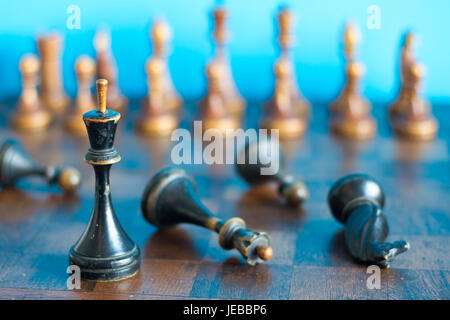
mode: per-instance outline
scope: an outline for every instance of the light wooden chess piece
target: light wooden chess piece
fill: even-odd
[[[400,115],[403,113],[407,113],[409,100],[411,102],[411,94],[413,85],[413,78],[411,72],[411,68],[416,62],[413,51],[414,35],[410,32],[408,32],[405,37],[401,52],[400,63],[400,77],[401,85],[399,93],[397,98],[394,102],[389,109],[389,114],[390,118],[392,118]]]
[[[292,88],[291,83],[291,66],[289,62],[285,60],[280,60],[275,65],[276,82],[274,95],[267,105],[267,113],[262,120],[261,127],[267,129],[279,129],[279,137],[282,139],[296,138],[302,136],[306,130],[307,126],[305,118],[301,116],[296,107],[296,102],[291,92]]]
[[[182,103],[182,100],[180,96],[177,92],[173,84],[169,70],[167,66],[167,44],[171,37],[171,31],[169,25],[162,20],[156,20],[151,31],[151,35],[153,46],[153,57],[150,59],[156,59],[160,60],[165,64],[164,68],[163,81],[161,90],[164,95],[165,102],[164,103],[166,108],[170,110],[174,109],[178,109]]]
[[[350,89],[349,90],[348,76],[349,64],[356,60],[355,56],[356,46],[359,42],[360,37],[359,32],[353,24],[348,23],[345,28],[343,41],[344,51],[344,56],[347,81],[344,86],[341,92],[336,100],[330,104],[330,113],[334,114],[344,113],[348,106],[348,96]]]
[[[109,84],[108,93],[108,105],[110,109],[122,112],[124,112],[128,105],[128,101],[122,94],[118,85],[118,73],[114,58],[111,51],[110,38],[109,34],[105,31],[98,31],[94,40],[94,44],[97,54],[97,78],[107,79]]]
[[[376,124],[374,119],[370,114],[370,105],[360,95],[358,86],[360,78],[363,73],[363,69],[362,65],[356,62],[350,61],[347,65],[347,83],[345,89],[345,99],[342,99],[339,109],[339,113],[332,116],[331,123],[331,129],[337,134],[346,138],[355,139],[367,139],[373,137],[376,132]]]
[[[395,132],[400,136],[415,140],[431,140],[435,138],[438,130],[438,125],[436,120],[430,113],[430,106],[419,94],[419,88],[424,72],[423,68],[420,64],[414,63],[410,68],[411,86],[410,91],[407,97],[401,113],[392,118],[390,122]]]
[[[224,73],[226,72],[222,64],[213,62],[208,65],[206,71],[208,82],[208,91],[203,103],[203,121],[202,125],[203,131],[210,129],[216,129],[223,133],[228,129],[234,130],[239,128],[240,122],[238,118],[230,114],[226,108],[225,104],[225,100],[221,83],[223,80]]]
[[[241,116],[245,108],[245,102],[237,88],[233,78],[229,59],[226,47],[228,37],[228,33],[226,29],[226,21],[228,14],[227,10],[222,7],[218,7],[213,12],[214,26],[213,37],[216,49],[215,57],[213,63],[218,64],[222,64],[223,73],[222,74],[223,79],[220,80],[222,88],[221,89],[224,96],[224,105],[227,111],[228,112],[236,116]]]
[[[51,116],[41,103],[38,95],[37,86],[37,80],[40,67],[40,62],[37,56],[29,54],[21,58],[19,66],[22,78],[22,92],[18,102],[16,111],[12,116],[12,124],[16,129],[24,131],[38,130],[46,128],[51,123]]]
[[[149,92],[142,106],[143,111],[137,122],[137,127],[142,132],[154,136],[161,136],[170,135],[174,129],[176,129],[178,125],[178,120],[175,114],[169,110],[167,110],[166,100],[166,96],[164,93],[166,82],[165,74],[166,74],[165,68],[166,64],[162,59],[150,58],[146,65],[148,80],[148,84]]]
[[[83,119],[83,114],[91,110],[96,103],[91,92],[91,89],[93,85],[96,69],[95,61],[88,56],[80,56],[77,60],[75,66],[75,71],[77,78],[78,86],[78,90],[74,105],[74,110],[72,111],[67,119],[66,124],[67,129],[73,132],[85,135],[86,133],[86,128]]]
[[[291,11],[285,7],[283,7],[278,14],[277,19],[278,20],[279,32],[278,40],[280,47],[281,51],[279,60],[289,64],[291,69],[294,70],[294,68],[290,56],[290,50],[294,45],[294,37],[291,31],[292,27],[293,19],[293,15]],[[291,72],[291,75],[289,79],[290,93],[291,94],[293,103],[299,114],[303,116],[307,116],[309,114],[310,104],[302,95],[295,77],[295,72]]]
[[[39,36],[37,42],[42,64],[40,84],[40,93],[41,99],[46,107],[53,113],[62,113],[71,101],[64,91],[60,63],[61,39],[60,35],[56,33],[53,33],[48,35]]]

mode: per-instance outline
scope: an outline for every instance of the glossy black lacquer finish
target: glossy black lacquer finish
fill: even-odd
[[[383,267],[389,267],[395,256],[410,249],[407,241],[398,241],[391,243],[384,242],[388,235],[389,231],[388,224],[386,218],[382,212],[385,200],[384,194],[380,186],[374,179],[367,175],[361,174],[352,174],[339,179],[331,188],[328,195],[328,204],[335,218],[339,221],[344,224],[346,229],[345,236],[347,247],[352,255],[359,260],[368,263],[373,263]]]
[[[0,145],[0,185],[5,188],[14,186],[16,182],[22,179],[34,176],[44,178],[49,185],[54,185],[58,184],[64,191],[71,192],[76,190],[80,184],[81,180],[80,174],[76,169],[70,168],[63,169],[53,166],[45,166],[38,163],[28,155],[18,141],[11,139],[5,139]]]
[[[120,156],[113,146],[115,132],[120,115],[118,112],[107,110],[103,113],[95,110],[87,113],[83,116],[87,129],[91,146],[85,157],[85,161],[93,165],[96,181],[94,206],[89,224],[79,240],[70,250],[70,263],[80,267],[82,279],[106,281],[126,278],[135,274],[139,268],[140,260],[140,251],[138,247],[125,232],[117,218],[112,203],[109,176],[111,165],[120,161]]]
[[[253,265],[264,260],[269,260],[272,256],[272,250],[269,246],[270,242],[270,238],[266,233],[247,230],[245,222],[239,218],[232,218],[226,221],[220,219],[213,215],[201,202],[197,194],[195,181],[182,169],[174,167],[170,167],[160,171],[150,180],[145,189],[142,197],[141,206],[142,213],[147,221],[160,228],[166,228],[181,223],[189,223],[204,227],[214,231],[219,234],[219,242],[222,247],[227,250],[235,248],[240,252],[249,265]]]
[[[278,190],[280,195],[292,206],[298,206],[309,198],[309,192],[307,188],[302,182],[297,181],[291,176],[284,173],[284,156],[278,142],[269,138],[250,141],[238,154],[236,168],[239,175],[248,183],[252,185],[265,184],[263,183],[274,182],[278,184]]]

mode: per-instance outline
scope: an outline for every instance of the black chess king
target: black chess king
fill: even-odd
[[[137,273],[140,263],[140,251],[138,247],[125,232],[119,222],[113,207],[111,197],[109,175],[111,166],[122,159],[113,144],[117,125],[120,118],[120,113],[106,109],[107,80],[101,79],[96,82],[97,88],[98,110],[93,110],[84,114],[83,119],[86,126],[91,146],[85,156],[85,161],[93,166],[96,180],[95,187],[95,197],[94,206],[88,226],[78,241],[70,250],[69,256],[71,264],[79,266],[81,271],[81,278],[86,280],[109,281],[118,280],[132,276]]]

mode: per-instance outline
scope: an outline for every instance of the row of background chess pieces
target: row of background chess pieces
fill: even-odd
[[[47,128],[54,115],[61,114],[71,102],[63,91],[60,63],[61,37],[55,33],[39,37],[37,41],[40,57],[28,54],[21,59],[20,66],[22,77],[22,92],[11,121],[16,129],[26,131]],[[284,6],[277,15],[280,55],[274,65],[275,85],[273,96],[264,106],[264,113],[259,126],[268,129],[280,129],[280,138],[297,138],[303,135],[308,127],[310,104],[302,95],[297,83],[290,52],[294,44],[294,37],[291,31],[293,13]],[[200,101],[199,116],[203,121],[203,130],[214,128],[224,132],[228,129],[236,129],[240,127],[246,104],[235,85],[226,48],[228,36],[226,26],[227,10],[218,6],[213,12],[214,24],[213,36],[215,44],[215,55],[206,67],[208,88],[205,97]],[[172,82],[167,62],[167,45],[171,37],[170,27],[162,20],[156,20],[151,31],[153,53],[145,65],[148,81],[148,95],[143,99],[137,127],[140,131],[149,135],[162,136],[170,134],[179,124],[179,110],[183,102]],[[346,80],[343,88],[337,99],[330,104],[331,128],[334,133],[349,139],[367,139],[376,135],[377,125],[370,113],[371,105],[360,93],[359,83],[364,72],[364,65],[357,60],[356,49],[361,36],[354,25],[348,24],[344,32],[343,47]],[[435,138],[438,128],[437,121],[431,116],[430,105],[418,94],[424,71],[422,65],[416,61],[413,50],[413,35],[408,33],[403,44],[400,63],[401,85],[398,97],[389,108],[389,123],[398,135],[416,140],[429,140]],[[91,91],[95,78],[108,79],[108,108],[125,113],[128,103],[118,87],[118,75],[111,49],[109,34],[100,30],[95,37],[96,61],[88,56],[80,56],[75,63],[78,91],[72,109],[66,121],[66,127],[73,132],[86,134],[82,117],[84,113],[94,108],[95,102]]]

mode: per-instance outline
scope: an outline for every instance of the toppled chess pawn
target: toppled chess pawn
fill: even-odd
[[[70,167],[62,168],[51,166],[44,166],[34,161],[23,149],[19,142],[11,139],[7,139],[0,144],[0,184],[4,187],[9,187],[14,186],[17,181],[35,176],[44,178],[49,185],[57,184],[62,190],[69,193],[75,191],[79,186],[81,182],[81,176],[78,170]]]
[[[290,49],[294,46],[295,38],[291,31],[294,18],[292,11],[286,7],[282,7],[277,16],[279,30],[278,41],[281,51],[279,61],[288,64],[290,69],[293,70],[292,60],[290,56]],[[287,84],[289,92],[295,112],[304,117],[308,117],[310,105],[308,101],[302,96],[295,76],[295,72],[291,71],[287,80]]]
[[[219,6],[213,10],[212,14],[214,22],[213,37],[215,45],[215,55],[213,63],[221,65],[223,70],[219,80],[223,97],[224,105],[225,110],[232,115],[238,117],[243,114],[245,107],[245,101],[239,93],[232,75],[232,72],[226,45],[228,40],[228,33],[226,23],[228,12],[225,8]]]
[[[116,64],[112,52],[110,35],[104,30],[97,31],[94,41],[94,46],[96,50],[97,57],[96,55],[97,79],[104,79],[108,80],[109,87],[108,88],[108,104],[110,109],[118,111],[124,112],[128,105],[128,100],[122,94],[118,85],[118,73]]]
[[[155,136],[163,136],[170,135],[174,129],[178,128],[178,121],[177,117],[174,113],[167,110],[166,99],[166,95],[164,94],[165,78],[165,64],[161,59],[151,58],[148,62],[146,66],[148,78],[148,84],[149,92],[146,98],[143,102],[142,111],[138,119],[137,125],[139,130],[144,133]]]
[[[149,182],[145,188],[142,198],[141,205],[142,212],[146,220],[152,224],[160,228],[164,228],[173,226],[179,223],[188,223],[197,225],[211,230],[219,234],[219,243],[223,249],[228,250],[235,248],[240,252],[249,265],[253,265],[272,259],[273,251],[270,245],[270,238],[265,232],[256,232],[248,230],[244,221],[240,218],[232,218],[226,221],[220,219],[212,214],[201,202],[197,194],[195,181],[182,169],[173,167],[169,167],[158,172]]]
[[[171,30],[169,26],[165,21],[161,20],[156,20],[153,25],[151,32],[152,43],[153,49],[153,55],[149,60],[158,60],[163,64],[163,68],[161,76],[161,91],[164,97],[164,105],[167,110],[174,110],[179,108],[182,104],[182,100],[180,96],[177,92],[173,84],[169,70],[167,62],[167,44],[171,37]]]
[[[424,73],[423,68],[421,65],[415,63],[410,66],[410,76],[411,86],[407,88],[408,92],[405,97],[400,109],[402,111],[391,114],[390,122],[396,134],[400,136],[414,140],[431,140],[435,138],[438,130],[438,125],[436,119],[431,115],[429,103],[422,98],[419,93],[420,83]]]
[[[203,122],[202,127],[203,131],[210,129],[216,129],[224,133],[229,129],[234,130],[240,127],[240,119],[230,114],[227,110],[225,104],[225,100],[222,88],[221,82],[223,79],[224,70],[223,65],[215,62],[212,62],[207,66],[206,73],[208,81],[208,91],[206,97],[202,102],[203,116]]]
[[[338,108],[339,112],[333,115],[331,119],[331,128],[334,133],[345,138],[354,139],[367,139],[371,138],[375,135],[377,127],[375,120],[370,114],[370,104],[359,94],[359,80],[363,72],[363,66],[353,61],[348,63],[347,68],[347,82],[339,100]]]
[[[380,186],[374,179],[367,175],[361,174],[352,174],[339,179],[331,188],[328,194],[328,204],[333,215],[336,219],[345,225],[345,239],[347,247],[351,255],[362,262],[370,264],[377,264],[378,266],[388,268],[395,257],[410,248],[409,243],[405,241],[397,241],[392,243],[384,242],[388,235],[389,231],[388,224],[385,216],[382,211],[385,201],[384,194]]]
[[[66,127],[73,132],[86,134],[86,129],[82,118],[83,114],[92,109],[95,105],[95,101],[92,95],[91,90],[94,81],[95,73],[95,61],[91,58],[87,56],[80,56],[77,60],[75,66],[75,71],[77,78],[78,86],[78,90],[73,110],[68,117],[66,123]]]
[[[64,91],[62,78],[61,63],[61,36],[57,33],[51,33],[53,34],[43,35],[37,38],[38,47],[41,58],[42,64],[40,87],[40,92],[41,98],[45,106],[54,113],[61,113],[65,110],[71,100]]]
[[[278,184],[278,191],[281,197],[290,205],[294,207],[298,206],[305,202],[309,197],[309,192],[305,184],[299,181],[295,181],[293,177],[284,173],[284,157],[281,149],[278,144],[269,139],[256,141],[255,140],[248,143],[245,146],[239,153],[237,157],[237,163],[236,168],[238,173],[245,181],[251,185],[256,185],[274,182]]]
[[[25,131],[40,130],[45,128],[51,123],[51,116],[41,103],[38,95],[37,86],[37,77],[40,67],[39,59],[34,55],[28,54],[21,58],[19,66],[22,78],[22,91],[17,105],[16,110],[13,114],[11,119],[13,127],[18,130]]]
[[[276,85],[274,95],[267,105],[267,110],[261,121],[261,128],[270,130],[275,129],[279,130],[279,136],[283,139],[296,138],[301,136],[305,133],[307,126],[307,120],[299,112],[292,94],[291,70],[290,63],[286,60],[280,60],[275,65]]]
[[[97,89],[98,110],[89,111],[82,116],[86,126],[91,146],[84,158],[86,162],[93,166],[95,173],[95,198],[93,211],[88,225],[78,241],[70,250],[69,256],[71,264],[76,265],[81,269],[81,279],[103,281],[113,281],[131,277],[137,273],[140,263],[140,251],[138,247],[130,238],[123,229],[117,217],[112,204],[109,174],[112,165],[120,161],[121,157],[113,145],[118,122],[120,118],[120,113],[107,109],[106,103],[107,99],[107,80],[101,79],[96,81]]]

